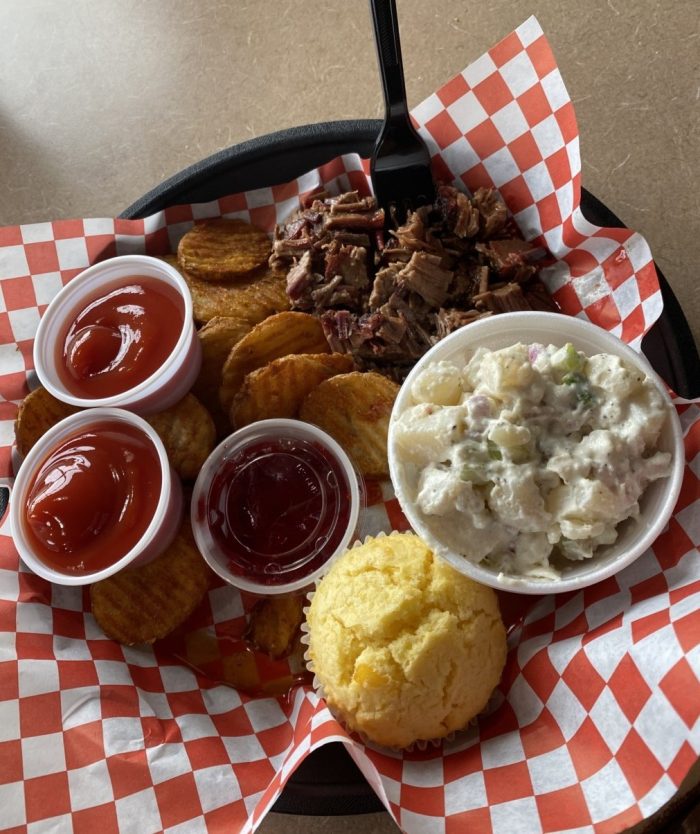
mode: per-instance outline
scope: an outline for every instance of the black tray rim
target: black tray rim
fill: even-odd
[[[356,153],[365,158],[370,156],[383,122],[375,119],[356,119],[307,124],[266,134],[218,151],[171,176],[131,204],[119,217],[126,219],[142,218],[174,205],[211,201],[225,195],[286,182],[342,154]],[[385,811],[384,807],[340,742],[332,742],[313,751],[294,772],[271,810],[277,813],[314,816],[355,815]],[[700,359],[686,318],[664,275],[656,264],[665,310],[642,342],[642,349],[657,371],[678,394],[688,397],[700,395]],[[590,222],[603,227],[622,228],[626,225],[600,200],[582,188],[581,211]]]

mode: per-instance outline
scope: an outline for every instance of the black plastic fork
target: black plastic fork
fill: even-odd
[[[370,0],[378,58],[386,107],[385,121],[376,143],[371,161],[371,176],[374,192],[380,206],[385,209],[388,228],[393,225],[392,220],[403,224],[408,212],[433,201],[436,195],[431,172],[429,150],[411,123],[408,111],[395,0]]]

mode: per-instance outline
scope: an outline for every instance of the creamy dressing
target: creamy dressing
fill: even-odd
[[[448,549],[505,574],[556,578],[565,562],[591,558],[598,547],[616,542],[618,524],[639,514],[639,499],[650,481],[670,475],[671,454],[655,450],[668,407],[653,381],[615,355],[601,354],[587,357],[569,344],[562,347],[518,344],[497,351],[479,348],[464,367],[443,360],[428,367],[412,382],[412,404],[397,418],[393,429],[397,455],[407,473],[408,494],[424,522]]]

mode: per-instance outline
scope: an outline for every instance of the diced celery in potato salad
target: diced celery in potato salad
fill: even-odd
[[[639,499],[650,481],[670,475],[671,454],[655,450],[667,413],[667,404],[651,380],[615,355],[601,354],[587,357],[568,343],[562,347],[518,344],[500,350],[478,349],[464,367],[443,360],[428,367],[412,382],[412,405],[396,418],[393,428],[397,458],[405,467],[409,497],[433,535],[452,551],[507,575],[556,578],[566,561],[591,558],[599,546],[615,543],[618,524],[639,514]]]

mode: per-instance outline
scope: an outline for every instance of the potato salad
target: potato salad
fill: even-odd
[[[615,355],[601,354],[587,357],[568,343],[562,347],[520,343],[500,350],[478,349],[464,366],[442,360],[428,367],[412,382],[412,404],[396,418],[393,430],[397,457],[405,469],[408,496],[431,532],[448,549],[507,575],[556,578],[569,560],[589,559],[599,547],[616,542],[618,524],[639,514],[639,499],[650,481],[670,475],[672,455],[655,449],[669,407],[651,379]]]

